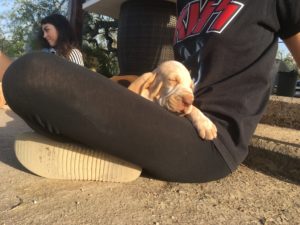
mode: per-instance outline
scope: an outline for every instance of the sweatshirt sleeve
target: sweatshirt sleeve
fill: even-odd
[[[290,37],[299,32],[300,32],[300,0],[276,0],[277,2],[277,7],[276,7],[278,19],[280,25],[280,29],[278,33],[278,34],[280,38],[285,39]]]

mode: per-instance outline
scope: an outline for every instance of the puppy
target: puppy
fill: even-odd
[[[200,110],[193,105],[194,98],[193,91],[194,85],[189,72],[184,65],[176,61],[171,60],[162,63],[152,72],[145,73],[136,79],[129,85],[128,89],[151,101],[158,103],[159,105],[180,116],[186,116],[192,123],[196,129],[200,137],[207,140],[211,140],[217,137],[217,129],[210,119],[205,116]]]

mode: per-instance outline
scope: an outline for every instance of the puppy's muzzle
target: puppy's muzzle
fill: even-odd
[[[159,104],[164,107],[170,111],[179,115],[182,116],[189,114],[192,110],[192,105],[194,100],[194,96],[192,92],[191,91],[184,88],[176,88],[161,99],[160,98]]]

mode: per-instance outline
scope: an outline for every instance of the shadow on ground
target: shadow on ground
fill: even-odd
[[[249,154],[243,164],[251,169],[255,170],[284,181],[300,185],[300,160],[277,152],[273,152],[255,148],[251,147],[249,149]]]

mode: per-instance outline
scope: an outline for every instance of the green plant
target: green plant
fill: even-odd
[[[99,73],[108,77],[118,74],[119,70],[117,56],[116,40],[117,38],[117,21],[110,18],[104,16],[91,13],[84,13],[84,21],[82,43],[82,50],[84,54],[85,62],[85,66]]]

